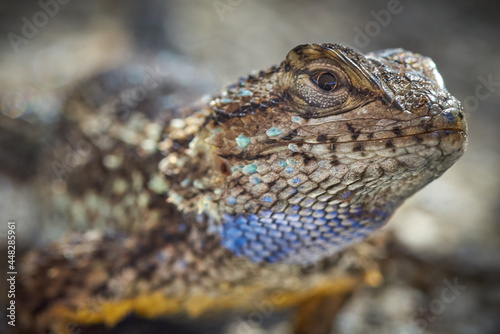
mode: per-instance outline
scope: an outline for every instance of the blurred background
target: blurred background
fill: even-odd
[[[387,261],[383,264],[385,281],[379,287],[359,289],[335,321],[335,333],[500,333],[500,327],[500,121],[500,22],[498,18],[500,6],[490,1],[425,1],[397,0],[329,1],[171,0],[119,1],[115,0],[69,1],[44,0],[28,2],[0,2],[0,67],[1,147],[5,147],[8,130],[21,134],[23,129],[9,129],[10,121],[22,118],[30,122],[56,123],[66,95],[82,80],[124,64],[136,63],[147,66],[181,84],[181,94],[165,102],[167,107],[195,101],[201,95],[213,92],[255,69],[264,69],[281,61],[290,49],[299,44],[332,42],[345,44],[364,52],[380,49],[400,47],[429,56],[435,61],[449,91],[464,103],[469,126],[469,146],[465,156],[444,175],[406,202],[385,229],[390,236]],[[20,167],[9,156],[19,143],[7,142],[10,151],[0,151],[0,159],[5,171],[0,177],[0,243],[6,242],[6,221],[16,219],[20,246],[27,247],[37,241],[37,214],[31,174],[19,172]],[[270,329],[255,329],[255,333],[286,331],[286,324],[279,324]],[[225,330],[235,332],[234,326]]]

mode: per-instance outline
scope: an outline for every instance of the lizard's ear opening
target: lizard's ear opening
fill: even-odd
[[[227,163],[223,160],[222,159],[218,161],[218,166],[219,170],[223,175],[227,177],[228,176],[231,174],[230,168]]]

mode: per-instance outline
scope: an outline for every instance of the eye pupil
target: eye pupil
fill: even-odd
[[[312,79],[319,88],[326,91],[331,91],[335,89],[337,85],[337,78],[333,74],[326,72],[321,72],[323,73],[316,74],[312,76]]]

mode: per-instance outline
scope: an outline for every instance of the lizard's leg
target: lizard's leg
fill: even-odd
[[[300,304],[297,308],[295,315],[293,333],[296,334],[327,334],[332,333],[332,329],[335,317],[352,295],[354,291],[363,284],[371,286],[378,286],[382,281],[382,276],[377,268],[373,267],[367,270],[363,278],[346,280],[338,279],[338,288],[334,291],[327,291],[313,295]]]
[[[334,318],[351,295],[352,291],[344,291],[346,292],[333,295],[316,296],[306,301],[299,306],[296,312],[296,317],[294,327],[294,334],[326,334],[331,333]]]

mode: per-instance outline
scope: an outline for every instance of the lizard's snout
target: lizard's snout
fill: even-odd
[[[467,124],[462,105],[456,98],[452,96],[444,89],[440,89],[435,92],[426,91],[420,92],[415,92],[403,103],[404,109],[415,115],[422,117],[426,119],[430,119],[430,122],[424,122],[424,132],[444,130],[460,131],[466,133],[467,131]]]
[[[461,131],[465,133],[467,132],[467,124],[461,103],[456,99],[452,97],[445,105],[441,105],[440,111],[436,113],[431,107],[430,112],[432,119],[432,124],[436,129],[445,130]]]
[[[442,128],[448,130],[457,130],[467,132],[467,124],[462,108],[450,108],[443,111],[439,116],[439,120],[442,124]]]

